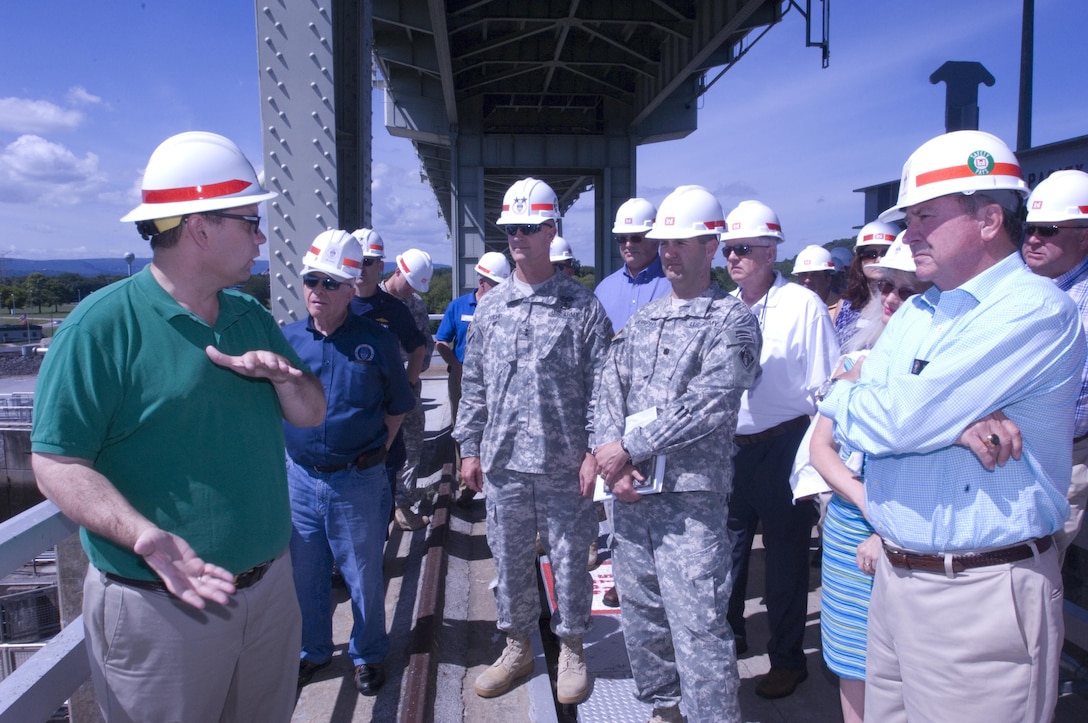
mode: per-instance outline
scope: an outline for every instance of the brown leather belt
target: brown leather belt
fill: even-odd
[[[350,467],[355,467],[361,470],[370,468],[384,462],[386,458],[387,449],[383,446],[375,450],[363,453],[351,462],[338,465],[310,465],[309,467],[318,473],[327,474],[344,470]]]
[[[253,586],[264,577],[274,560],[267,561],[235,575],[234,582],[236,590],[241,590]],[[163,582],[128,578],[112,573],[105,573],[105,577],[110,581],[130,587],[155,592],[170,593]]]
[[[810,419],[807,414],[787,421],[765,430],[751,434],[736,434],[734,438],[735,443],[739,446],[749,446],[772,439],[794,430],[803,428],[807,428],[810,423]]]
[[[976,553],[952,554],[950,564],[951,572],[958,573],[967,569],[1018,562],[1033,557],[1037,551],[1040,555],[1052,546],[1052,538],[1047,536],[1034,541],[1034,551],[1032,544],[1026,543],[992,551]],[[946,574],[945,556],[941,555],[912,553],[885,546],[884,551],[890,563],[895,567]]]

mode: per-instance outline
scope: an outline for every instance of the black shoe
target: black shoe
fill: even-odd
[[[748,652],[748,644],[745,638],[735,638],[735,648],[736,656],[739,657],[743,655]]]
[[[354,676],[354,682],[360,694],[366,696],[371,696],[376,695],[384,683],[385,679],[384,666],[380,663],[371,663],[356,666]]]
[[[298,679],[298,687],[302,687],[310,683],[318,671],[330,665],[331,660],[320,664],[314,663],[305,659],[300,659]]]
[[[789,669],[772,667],[756,686],[756,694],[763,698],[774,699],[789,696],[795,691],[796,687],[808,677],[807,670],[803,669]]]

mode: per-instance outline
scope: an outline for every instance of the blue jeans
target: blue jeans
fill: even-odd
[[[354,665],[381,662],[388,651],[389,643],[385,625],[383,563],[385,539],[392,501],[384,466],[377,465],[362,471],[352,467],[326,475],[296,464],[288,457],[287,469],[293,529],[290,546],[296,592],[302,615],[302,658],[316,664],[327,662],[333,653],[331,579],[333,561],[338,566],[351,596],[353,624],[348,651]]]

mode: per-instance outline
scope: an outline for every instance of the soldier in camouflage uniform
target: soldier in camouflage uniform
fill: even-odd
[[[555,235],[559,209],[555,192],[543,182],[528,177],[509,189],[498,224],[505,229],[517,271],[480,301],[469,329],[463,373],[463,392],[453,437],[461,444],[463,482],[478,493],[486,479],[487,537],[496,563],[498,626],[508,636],[507,645],[499,660],[476,679],[475,690],[482,698],[500,695],[534,668],[528,635],[538,626],[540,611],[534,568],[537,532],[551,559],[558,605],[551,623],[561,642],[557,694],[560,703],[579,703],[589,691],[581,640],[590,623],[592,580],[586,568],[586,550],[597,534],[597,519],[591,499],[595,465],[588,451],[588,424],[595,383],[613,330],[602,305],[587,288],[552,269],[548,244]]]
[[[665,273],[672,285],[672,295],[648,303],[631,317],[614,340],[599,385],[594,424],[598,470],[617,498],[614,508],[614,570],[621,601],[623,632],[639,699],[654,706],[652,721],[683,721],[680,700],[690,721],[739,721],[737,661],[726,609],[732,584],[729,535],[724,524],[732,481],[732,444],[742,392],[754,383],[759,373],[760,331],[751,311],[711,280],[710,268],[719,243],[716,232],[724,216],[717,200],[702,187],[681,187],[663,201],[648,239],[658,239]],[[662,493],[641,495],[632,486],[633,477],[644,478],[653,455],[667,455]],[[625,434],[625,417],[655,407],[657,419]]]
[[[396,268],[391,276],[379,284],[380,288],[406,305],[425,340],[422,371],[428,370],[435,346],[426,305],[417,292],[424,293],[428,290],[433,271],[431,259],[428,253],[415,249],[410,249],[396,257]],[[425,429],[425,412],[421,399],[421,383],[417,381],[413,386],[417,401],[416,407],[405,416],[401,428],[401,437],[404,447],[405,460],[397,471],[397,483],[394,490],[395,519],[401,528],[409,530],[418,529],[424,521],[412,508],[420,499],[417,483]]]

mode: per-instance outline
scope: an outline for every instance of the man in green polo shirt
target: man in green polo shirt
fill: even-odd
[[[266,310],[252,298],[226,289],[246,280],[264,237],[259,228],[258,204],[277,195],[261,188],[251,165],[233,142],[211,133],[191,132],[169,138],[150,156],[143,182],[143,204],[126,216],[150,242],[154,258],[147,269],[89,296],[60,327],[39,375],[32,435],[33,467],[40,489],[81,527],[81,539],[91,562],[84,588],[84,621],[96,697],[106,720],[236,720],[289,721],[293,708],[301,625],[286,548],[291,534],[281,418],[303,427],[321,422],[326,407],[320,382],[305,369]]]

